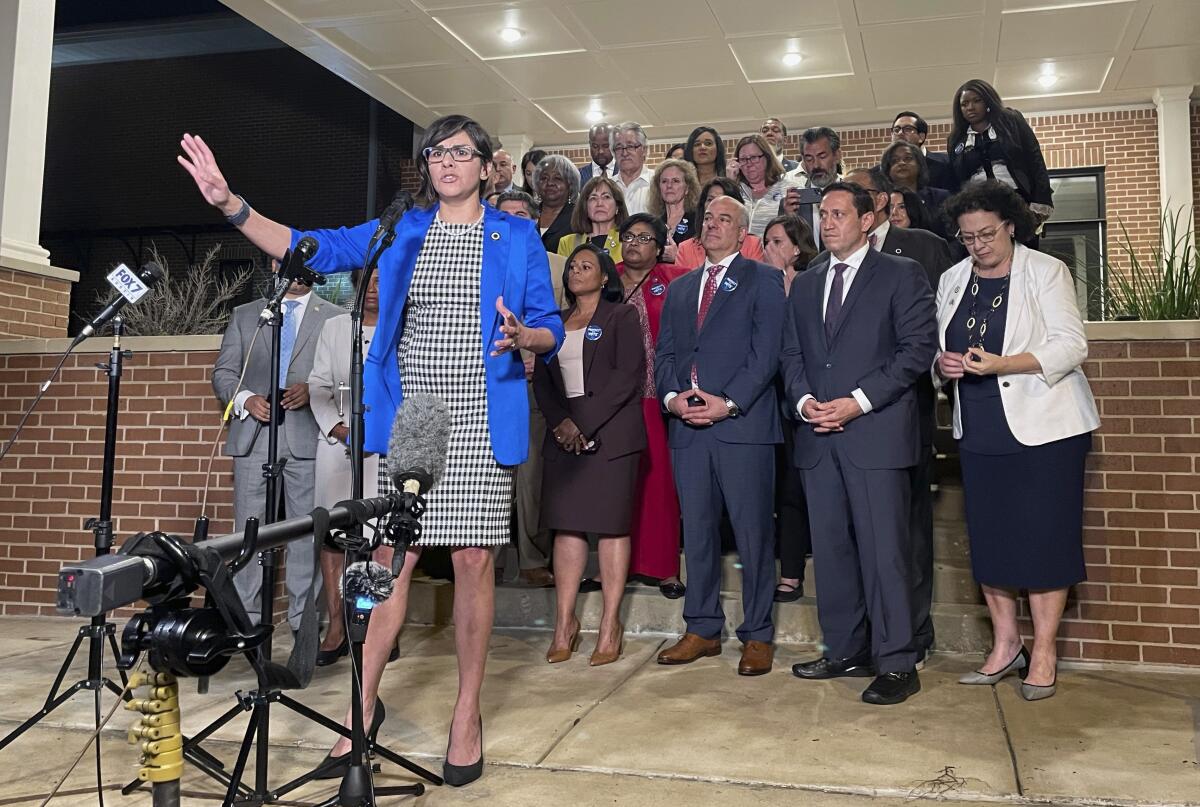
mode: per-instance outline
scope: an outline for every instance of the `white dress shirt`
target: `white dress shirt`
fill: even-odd
[[[709,283],[708,274],[711,267],[717,264],[721,267],[716,276],[716,284],[719,289],[727,273],[729,265],[741,254],[736,251],[715,264],[706,258],[703,268],[699,293],[697,299],[697,314],[703,302],[704,292]],[[664,406],[669,405],[670,401],[680,393],[676,391],[670,391],[663,398]]]
[[[307,307],[312,295],[311,291],[299,297],[293,298],[285,297],[284,303],[298,301],[299,305],[295,307],[293,315],[297,335]],[[244,389],[235,396],[234,403],[234,414],[240,419],[244,420],[249,413],[245,409],[245,402],[251,397],[259,393]],[[280,316],[286,310],[281,303]],[[273,327],[269,325],[263,325],[264,328]]]
[[[874,248],[876,252],[882,252],[884,242],[890,229],[890,221],[885,218],[882,223],[869,234],[869,238],[874,235],[875,239]]]
[[[643,166],[642,173],[627,185],[618,170],[612,175],[623,191],[628,214],[632,215],[647,211],[646,199],[653,175],[653,171]]]
[[[847,297],[854,279],[871,246],[865,242],[862,246],[843,260],[839,260],[831,254],[829,268],[827,268],[821,309],[823,320],[827,308],[835,276],[834,265],[841,263],[848,267],[842,271],[843,284],[842,297],[843,304]],[[862,410],[863,414],[871,412],[873,408],[872,404],[860,388],[856,388],[850,393]],[[807,401],[814,398],[812,394],[807,394],[800,399],[797,405],[797,412],[804,422],[809,422],[802,409]]]
[[[591,173],[591,177],[606,176],[613,177],[617,172],[615,160],[602,168],[602,167],[594,161],[590,162]]]

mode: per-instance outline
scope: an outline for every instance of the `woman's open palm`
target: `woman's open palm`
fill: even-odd
[[[230,199],[229,186],[218,167],[212,152],[202,138],[185,133],[181,141],[181,146],[186,155],[177,155],[177,161],[192,177],[206,202],[215,207],[222,208]]]

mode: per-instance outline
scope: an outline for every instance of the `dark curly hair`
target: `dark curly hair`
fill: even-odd
[[[645,212],[632,214],[619,225],[619,235],[622,239],[633,225],[640,223],[649,227],[653,232],[657,246],[657,255],[656,260],[661,260],[668,236],[665,223],[662,219]]]
[[[585,241],[572,251],[565,263],[562,279],[563,294],[569,308],[574,308],[576,304],[576,296],[569,290],[569,279],[571,263],[580,252],[589,251],[593,253],[604,277],[604,283],[601,289],[601,298],[610,302],[621,302],[623,298],[623,289],[619,274],[611,257],[608,253],[597,247],[589,241]]]
[[[958,218],[965,214],[982,211],[995,213],[1000,219],[1011,223],[1014,227],[1014,240],[1023,243],[1030,239],[1036,231],[1037,222],[1025,201],[1014,189],[996,180],[967,183],[962,190],[945,201],[942,206],[942,214],[947,226],[947,232],[959,231]]]

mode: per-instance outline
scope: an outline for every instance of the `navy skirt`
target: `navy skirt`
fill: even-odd
[[[1091,446],[1091,433],[1085,433],[1038,446],[1028,446],[1016,453],[985,454],[959,449],[973,574],[979,583],[995,587],[1038,590],[1066,588],[1086,579],[1082,542],[1085,458]]]

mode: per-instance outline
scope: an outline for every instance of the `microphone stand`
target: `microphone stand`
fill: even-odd
[[[363,718],[362,669],[363,645],[367,639],[371,610],[360,608],[343,587],[343,613],[350,642],[351,674],[351,741],[350,764],[337,794],[319,807],[375,807],[375,797],[387,795],[422,795],[424,784],[374,788],[368,752],[373,751],[436,785],[444,784],[442,778],[368,739]],[[351,401],[350,412],[351,499],[361,499],[364,492],[364,439],[365,431],[363,323],[366,294],[381,255],[395,241],[394,225],[369,243],[351,314],[352,330],[349,381]],[[345,568],[358,561],[368,561],[377,540],[365,540],[346,550]],[[376,528],[376,537],[382,527],[381,522]]]
[[[108,620],[106,612],[93,616],[88,625],[81,627],[58,672],[41,709],[0,740],[1,750],[82,690],[93,692],[96,729],[100,727],[101,693],[105,688],[129,702],[133,696],[103,673],[105,643],[110,646],[114,660],[120,655],[115,638],[115,624]],[[95,366],[108,374],[106,421],[100,494],[99,515],[86,521],[83,528],[93,531],[95,556],[99,558],[109,554],[113,543],[112,509],[120,388],[124,359],[133,354],[120,348],[124,327],[123,319],[119,315],[113,318],[113,342],[107,364],[100,363]],[[59,690],[85,637],[88,641],[88,660],[87,677],[77,681],[60,694]],[[97,785],[102,785],[101,749],[98,741],[95,746]],[[124,670],[118,670],[122,685],[129,684]]]

